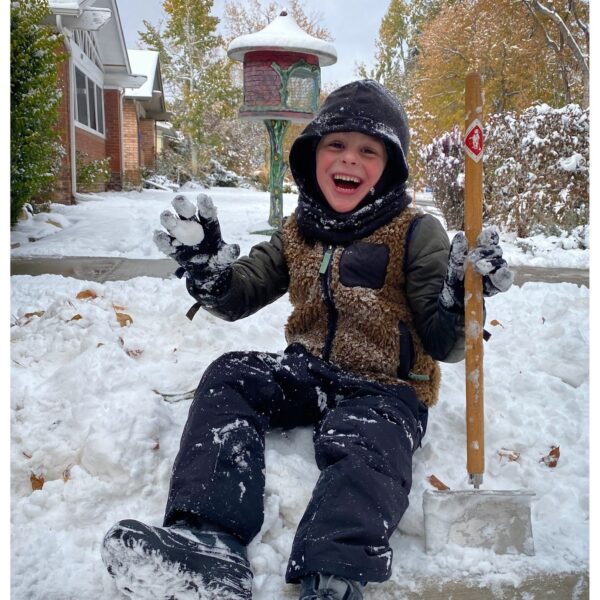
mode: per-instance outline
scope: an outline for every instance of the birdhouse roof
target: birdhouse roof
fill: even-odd
[[[289,14],[283,12],[263,29],[257,32],[240,36],[232,41],[228,48],[228,54],[230,58],[240,61],[244,61],[244,55],[248,52],[262,50],[271,50],[292,51],[315,55],[319,58],[319,66],[328,66],[337,62],[337,53],[333,44],[312,36],[305,32]]]

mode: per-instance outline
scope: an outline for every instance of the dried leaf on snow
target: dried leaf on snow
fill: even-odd
[[[553,468],[557,466],[558,461],[560,457],[560,446],[552,446],[550,451],[547,455],[542,457],[539,462],[543,462],[547,467]]]
[[[502,324],[502,323],[495,319],[494,319],[490,321],[490,325],[493,326],[499,326],[503,328],[505,327]]]
[[[427,479],[432,486],[438,490],[441,491],[449,490],[450,488],[440,480],[434,475],[432,473]]]
[[[43,477],[39,477],[34,474],[31,474],[30,478],[32,490],[38,490],[42,489],[45,481]]]
[[[126,314],[127,313],[116,312],[115,314],[118,321],[121,327],[124,327],[133,323],[133,321],[130,315]]]
[[[77,295],[76,298],[80,300],[92,299],[97,298],[97,294],[93,291],[88,289],[80,291]]]
[[[33,312],[26,313],[22,316],[25,318],[30,319],[35,316],[40,317],[44,315],[45,313],[45,311],[37,311]]]

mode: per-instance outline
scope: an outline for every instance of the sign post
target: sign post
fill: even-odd
[[[467,434],[467,467],[470,482],[476,489],[482,484],[485,465],[484,452],[484,392],[483,369],[483,299],[482,278],[467,260],[465,267],[465,336],[466,354],[465,358]],[[483,213],[483,108],[480,76],[476,73],[468,73],[465,83],[465,105],[466,111],[464,147],[465,153],[465,191],[464,214],[465,232],[470,249],[474,248],[478,236],[482,229]]]

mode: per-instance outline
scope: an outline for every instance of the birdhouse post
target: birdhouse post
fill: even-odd
[[[270,142],[270,164],[269,181],[270,203],[269,225],[275,229],[280,226],[283,216],[283,182],[286,169],[283,152],[283,140],[291,122],[309,122],[317,111],[321,86],[320,67],[333,64],[338,60],[333,44],[308,35],[285,10],[267,26],[258,32],[241,36],[232,41],[228,49],[229,58],[243,62],[243,81],[244,99],[238,115],[243,119],[262,120],[266,126]]]

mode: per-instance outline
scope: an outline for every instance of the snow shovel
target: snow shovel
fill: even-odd
[[[535,493],[528,491],[514,491],[480,490],[484,471],[483,340],[483,302],[482,277],[467,263],[465,270],[466,413],[467,469],[472,490],[457,491],[449,490],[440,491],[426,490],[423,499],[426,551],[434,553],[444,549],[449,544],[490,549],[499,554],[534,554],[531,519],[531,500]],[[482,227],[483,159],[483,137],[481,79],[477,73],[469,73],[466,78],[465,94],[466,108],[465,149],[465,233],[471,249],[474,245]]]

